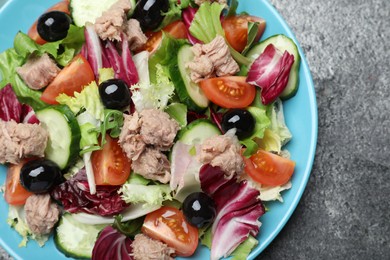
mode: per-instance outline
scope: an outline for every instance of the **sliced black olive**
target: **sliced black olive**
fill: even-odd
[[[223,131],[226,132],[232,128],[236,128],[236,136],[241,140],[251,136],[253,133],[255,126],[255,120],[250,112],[244,109],[233,109],[226,112],[223,116],[221,126]]]
[[[129,105],[130,105],[131,98],[130,91],[127,85],[123,80],[117,79],[112,79],[102,82],[99,86],[99,90],[100,96],[105,107],[111,109],[121,109]]]
[[[26,162],[21,169],[20,176],[20,181],[23,187],[29,191],[33,193],[44,193],[49,191],[57,185],[61,183],[63,179],[61,171],[58,165],[52,161],[47,159],[39,159],[30,161]]]
[[[37,31],[41,38],[49,42],[52,42],[64,39],[67,35],[72,21],[69,15],[63,12],[59,11],[52,11],[45,13],[39,17],[37,25]]]
[[[187,196],[183,202],[183,206],[182,210],[186,219],[190,224],[199,228],[207,225],[211,223],[214,219],[216,215],[216,210],[214,200],[206,194],[202,192],[194,192]]]
[[[161,23],[163,21],[164,17],[163,13],[166,13],[169,9],[169,0],[141,0],[137,2],[136,7],[133,14],[133,18],[137,19],[140,23],[141,28],[145,31],[146,30],[153,30],[157,28]]]

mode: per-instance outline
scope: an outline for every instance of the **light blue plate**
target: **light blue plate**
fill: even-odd
[[[314,86],[309,69],[301,48],[297,44],[301,55],[300,82],[299,90],[295,97],[285,102],[284,106],[286,122],[294,137],[287,146],[292,158],[296,163],[296,169],[292,180],[293,188],[283,193],[284,203],[275,202],[266,204],[271,209],[261,218],[262,226],[258,237],[259,245],[254,249],[249,258],[253,259],[263,251],[276,236],[287,222],[297,205],[301,197],[309,178],[314,158],[317,138],[317,109]],[[0,10],[0,52],[13,46],[13,39],[19,29],[25,33],[37,17],[46,9],[58,1],[54,0],[37,0],[33,1],[17,0],[10,0]],[[29,242],[26,248],[18,248],[21,237],[6,224],[8,208],[7,204],[1,195],[0,200],[0,243],[15,259],[67,259],[64,255],[57,250],[52,239],[42,249],[33,241]],[[242,0],[239,5],[239,10],[264,18],[267,24],[263,39],[275,34],[284,34],[297,41],[293,34],[283,19],[267,0]],[[209,259],[209,251],[204,247],[199,247],[196,253],[191,259]],[[0,165],[0,184],[4,183],[6,174],[6,168]]]

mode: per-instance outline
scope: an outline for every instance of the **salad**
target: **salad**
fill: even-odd
[[[176,256],[191,257],[199,244],[209,247],[212,260],[231,256],[237,259],[246,258],[258,242],[256,238],[261,226],[260,217],[268,211],[262,202],[282,199],[280,192],[291,187],[290,179],[296,166],[283,147],[292,137],[284,121],[282,100],[293,98],[298,88],[299,53],[293,41],[282,34],[261,40],[267,22],[261,18],[235,12],[239,3],[235,1],[152,1],[106,0],[101,2],[74,0],[60,2],[49,9],[33,24],[27,34],[20,32],[15,36],[13,47],[0,54],[1,81],[0,85],[1,163],[7,163],[8,169],[3,195],[9,205],[8,222],[23,238],[20,245],[24,247],[30,238],[43,246],[52,233],[58,249],[67,256],[78,258],[107,259],[169,259]]]

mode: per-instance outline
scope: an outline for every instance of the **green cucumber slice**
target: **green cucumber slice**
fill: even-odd
[[[79,222],[70,214],[64,214],[60,220],[54,236],[54,240],[56,247],[68,257],[87,259],[90,259],[92,256],[92,251],[97,238],[99,233],[106,225],[94,225],[84,224]]]
[[[294,56],[294,62],[291,69],[289,76],[289,80],[286,87],[282,93],[281,92],[280,98],[284,100],[288,99],[294,96],[298,90],[299,82],[300,55],[297,47],[293,40],[286,36],[281,34],[272,36],[257,44],[250,49],[247,54],[246,57],[250,58],[253,61],[260,55],[269,44],[273,44],[276,48],[283,52],[287,51]]]
[[[190,76],[190,72],[185,66],[188,62],[193,61],[194,55],[191,49],[191,46],[186,44],[182,46],[179,50],[177,54],[176,63],[169,65],[169,71],[171,79],[175,86],[176,91],[179,98],[182,103],[186,104],[189,110],[202,111],[208,107],[209,101],[198,84],[191,81]]]
[[[79,146],[81,135],[79,126],[76,118],[68,106],[64,105],[60,105],[56,106],[51,106],[37,112],[36,115],[40,121],[42,126],[49,132],[49,138],[45,153],[45,157],[58,164],[61,169],[65,169],[74,163],[79,153]]]
[[[92,0],[71,0],[70,5],[70,9],[73,20],[75,24],[80,27],[84,26],[87,22],[94,23],[97,18],[101,16],[103,12],[108,10],[113,4],[117,2],[117,0],[98,0],[100,1]]]
[[[206,119],[197,119],[189,124],[178,133],[178,141],[180,141],[188,145],[200,144],[202,143],[208,138],[215,136],[222,134],[221,133],[217,127],[216,125],[215,125],[210,121]]]

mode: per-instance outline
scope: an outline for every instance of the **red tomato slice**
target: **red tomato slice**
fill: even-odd
[[[162,32],[163,31],[170,34],[173,37],[177,39],[186,39],[187,37],[187,30],[183,22],[179,20],[172,23],[163,28],[161,31],[153,32],[149,31],[144,34],[148,37],[147,43],[135,52],[140,52],[146,50],[150,52],[150,53],[154,53],[157,49],[159,46],[162,39]]]
[[[243,51],[247,43],[248,26],[248,22],[259,22],[259,28],[255,40],[256,43],[260,38],[265,30],[266,22],[264,19],[258,17],[247,15],[240,15],[238,16],[232,16],[225,18],[222,22],[222,26],[225,32],[225,35],[228,42],[233,48],[239,52]]]
[[[8,204],[15,205],[24,205],[26,201],[29,196],[33,195],[34,194],[28,191],[21,185],[20,180],[20,171],[22,167],[28,160],[25,160],[20,163],[16,165],[10,165],[8,169],[7,170],[7,175],[5,185],[5,191],[4,196],[5,200]]]
[[[252,103],[254,99],[256,94],[256,90],[254,86],[246,82],[246,77],[240,76],[228,76],[224,77],[211,78],[200,81],[200,86],[207,98],[214,103],[222,107],[227,108],[244,108],[248,106]]]
[[[182,211],[172,207],[164,206],[163,207],[147,215],[142,226],[142,232],[154,239],[162,241],[175,250],[176,254],[179,256],[191,256],[196,250],[198,243],[198,229],[188,223],[185,219]]]
[[[295,166],[295,162],[289,159],[285,158],[264,150],[259,149],[257,152],[248,159],[244,157],[245,165],[245,170],[248,175],[255,181],[264,185],[271,186],[277,186],[282,185],[288,182],[292,176],[294,171]]]
[[[30,28],[28,32],[28,36],[32,39],[37,43],[41,45],[47,42],[41,38],[37,31],[37,24],[38,20],[36,20]],[[45,11],[45,13],[52,11],[61,11],[66,13],[70,15],[69,6],[69,1],[68,1],[64,0],[66,1],[62,1],[54,5]]]
[[[131,168],[131,164],[129,160],[122,150],[118,143],[118,139],[112,139],[107,133],[106,138],[106,142],[104,145],[102,150],[95,151],[92,153],[91,160],[93,168],[96,185],[121,185],[125,183],[128,178],[130,174]]]
[[[92,82],[95,78],[91,67],[87,60],[80,54],[75,56],[71,62],[67,66],[63,68],[53,81],[49,84],[43,92],[41,98],[41,100],[49,104],[59,104],[55,99],[59,94],[64,93],[69,96],[74,96],[74,92],[80,92],[83,88],[85,86]]]

